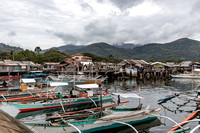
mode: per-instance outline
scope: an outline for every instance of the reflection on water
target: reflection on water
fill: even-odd
[[[117,80],[108,82],[105,84],[105,88],[110,88],[109,90],[113,92],[132,93],[137,93],[146,99],[142,100],[141,101],[143,105],[144,106],[151,105],[151,107],[159,107],[163,109],[161,113],[161,115],[167,116],[174,119],[175,121],[180,122],[184,119],[192,112],[197,109],[197,104],[196,102],[187,100],[186,98],[196,96],[199,89],[196,87],[200,85],[200,80],[187,79],[183,79],[161,80],[153,80],[141,81],[137,81],[134,79],[128,79],[124,80]],[[159,118],[161,121],[161,126],[158,126],[150,128],[149,132],[153,132],[151,133],[158,132],[166,132],[170,130],[174,124],[174,123],[164,118]],[[159,105],[157,103],[158,100],[163,98],[167,96],[168,95],[172,95],[175,93],[181,93],[179,97],[176,97],[163,104]],[[129,99],[127,100],[132,101],[124,105],[130,107],[137,106],[138,104],[138,100],[136,99]],[[193,128],[198,124],[197,122],[193,122],[193,123],[186,124],[192,128]]]
[[[170,117],[174,119],[175,121],[180,122],[188,116],[192,112],[197,108],[197,102],[187,100],[188,97],[192,97],[196,96],[196,92],[200,89],[196,87],[200,85],[200,80],[186,79],[159,80],[136,81],[135,79],[121,79],[115,80],[110,81],[110,80],[104,83],[103,88],[111,92],[132,93],[136,93],[145,98],[140,100],[136,99],[128,98],[127,99],[121,98],[121,101],[125,100],[129,100],[129,103],[124,104],[124,106],[129,108],[138,106],[140,101],[144,106],[151,105],[151,108],[156,108],[158,107],[162,109],[161,115]],[[142,126],[142,125],[136,127],[141,132],[160,133],[164,133],[170,130],[174,124],[174,123],[164,118],[158,118],[157,122],[153,122]],[[59,110],[55,109],[47,110],[39,111],[32,113],[28,113],[19,114],[15,117],[24,121],[32,120],[43,121],[46,117],[54,112]],[[163,98],[168,95],[172,95],[175,93],[179,93],[181,92],[180,96],[172,99],[160,105],[156,104],[158,100]],[[132,132],[132,128],[128,127],[124,129],[117,129],[117,132]],[[193,128],[199,123],[198,122],[194,122],[186,125]],[[143,129],[145,130],[140,130],[140,128]]]

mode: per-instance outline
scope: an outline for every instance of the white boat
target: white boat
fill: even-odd
[[[175,75],[171,75],[172,78],[179,78],[192,79],[200,79],[200,74],[192,73],[188,73],[190,74],[181,74]]]
[[[178,78],[191,79],[200,79],[200,69],[196,68],[197,69],[193,69],[192,72],[185,73],[183,74],[171,75],[172,78]]]

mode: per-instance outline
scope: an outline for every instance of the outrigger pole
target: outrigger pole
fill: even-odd
[[[100,115],[102,118],[102,90],[101,83],[99,84],[100,94]]]

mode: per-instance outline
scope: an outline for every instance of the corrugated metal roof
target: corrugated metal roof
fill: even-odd
[[[161,62],[155,62],[150,64],[153,65],[159,64],[165,66],[166,66],[166,64]]]
[[[35,83],[37,81],[34,79],[21,79],[23,83]]]
[[[129,59],[125,59],[124,61],[129,64],[136,65],[137,64],[144,65],[148,65],[150,64],[143,60],[135,60]]]
[[[50,82],[50,86],[67,86],[69,84],[66,82]]]
[[[94,88],[98,88],[100,86],[97,84],[84,84],[80,85],[76,85],[76,87],[81,88],[90,88],[90,89]]]
[[[42,64],[47,65],[58,65],[60,63],[58,62],[45,62]]]

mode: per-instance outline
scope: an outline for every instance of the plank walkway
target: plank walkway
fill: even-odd
[[[0,133],[34,133],[24,125],[14,118],[6,113],[4,111],[0,110]]]

